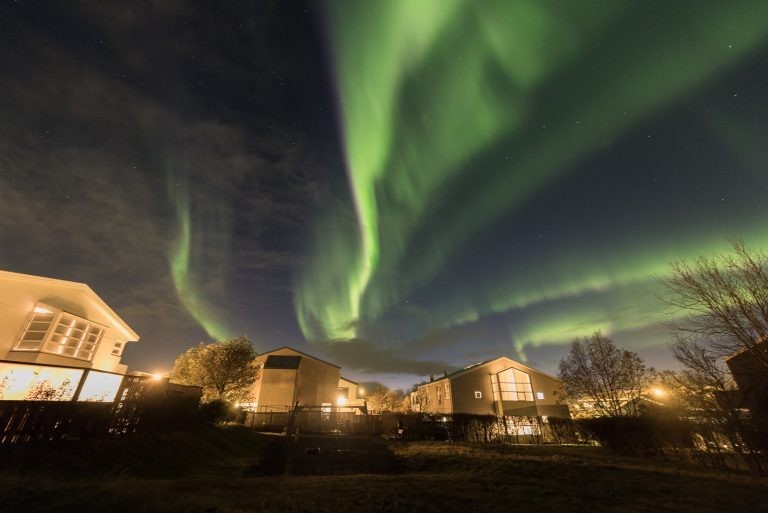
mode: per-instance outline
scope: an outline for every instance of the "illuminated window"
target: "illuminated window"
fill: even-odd
[[[482,391],[475,391],[474,393],[474,397],[477,399],[482,399]]]
[[[90,361],[104,333],[104,328],[86,319],[56,309],[37,305],[31,314],[24,332],[13,350],[20,351],[37,351]]]
[[[530,375],[515,368],[510,368],[498,373],[496,381],[493,378],[496,376],[492,376],[492,382],[498,388],[501,401],[533,401],[533,393],[530,379]]]
[[[442,404],[442,387],[439,385],[436,386],[436,390],[437,400],[438,404]]]
[[[544,393],[542,392],[537,392],[536,395],[538,400],[543,400],[544,398]]]
[[[119,341],[114,343],[113,350],[112,348],[111,354],[116,356],[120,356],[124,347],[124,343]]]

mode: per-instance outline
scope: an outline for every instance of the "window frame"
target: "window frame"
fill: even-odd
[[[26,322],[13,347],[12,351],[43,353],[81,361],[92,362],[104,338],[108,327],[88,319],[38,301],[34,306],[27,318]],[[41,339],[37,340],[31,339],[26,335],[30,333],[42,333]],[[41,326],[36,326],[35,330],[29,329],[35,324],[47,324],[46,330],[40,330]],[[124,341],[114,341],[121,342],[120,355],[124,346]],[[40,320],[41,316],[51,317],[46,320]],[[114,355],[114,345],[110,353]]]

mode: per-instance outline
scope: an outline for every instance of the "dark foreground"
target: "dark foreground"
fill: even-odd
[[[258,435],[239,428],[90,444],[86,447],[20,448],[0,453],[0,511],[17,512],[308,512],[438,512],[537,511],[632,512],[768,512],[768,480],[669,464],[616,458],[595,447],[518,447],[431,442],[391,443],[378,439],[323,437],[302,437],[283,454],[281,437]],[[366,473],[355,473],[358,466]]]

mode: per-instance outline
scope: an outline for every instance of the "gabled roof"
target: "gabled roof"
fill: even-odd
[[[442,380],[455,378],[472,371],[478,368],[497,361],[503,359],[511,361],[519,366],[529,370],[548,377],[552,379],[558,380],[558,378],[547,373],[531,367],[505,356],[500,356],[495,358],[475,363],[466,367],[435,379],[433,381],[422,383],[419,386],[440,381]]]
[[[336,367],[340,369],[340,366],[316,357],[295,349],[289,346],[281,346],[281,347],[267,351],[263,353],[259,354],[259,356],[268,355],[275,352],[286,349],[294,352],[306,357],[311,358],[318,361],[323,363],[329,365]]]
[[[359,386],[359,383],[350,379],[346,378],[342,376],[340,376],[340,380],[344,380],[345,381]]]
[[[125,336],[127,341],[138,341],[140,336],[101,299],[87,284],[78,282],[31,275],[0,270],[0,278],[23,283],[28,283],[63,289],[77,290],[84,293],[89,302],[97,311],[111,322],[112,326],[119,331]]]

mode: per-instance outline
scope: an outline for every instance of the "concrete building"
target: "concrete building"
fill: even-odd
[[[127,369],[120,361],[126,343],[138,341],[139,337],[90,287],[82,283],[0,271],[0,399],[53,399],[112,400]]]
[[[411,403],[417,411],[448,414],[457,413],[504,416],[540,416],[569,417],[568,407],[558,403],[558,397],[561,397],[562,385],[556,378],[503,356],[472,365],[450,374],[446,373],[437,379],[433,375],[429,382],[418,385],[416,390],[411,393]]]
[[[262,368],[252,390],[250,401],[244,405],[251,410],[259,412],[288,412],[297,402],[301,405],[332,407],[339,406],[352,406],[357,404],[358,387],[357,383],[341,377],[339,366],[320,359],[286,346],[259,355],[255,361]]]

